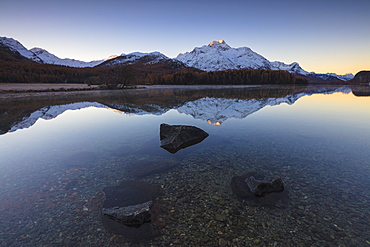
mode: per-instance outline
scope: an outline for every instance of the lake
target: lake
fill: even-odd
[[[370,86],[317,85],[301,86],[257,86],[153,86],[143,89],[111,91],[66,92],[14,94],[0,94],[0,242],[2,246],[209,246],[370,246]],[[117,221],[104,219],[102,209],[106,199],[120,183],[128,198],[156,188],[156,195],[151,206],[151,220],[138,227],[129,227]],[[196,126],[210,135],[197,143],[172,152],[160,147],[160,126],[162,124]],[[237,194],[235,180],[252,176],[260,177],[279,176],[284,184],[284,191],[260,197],[244,197]]]

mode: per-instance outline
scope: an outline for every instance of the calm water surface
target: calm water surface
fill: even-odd
[[[250,87],[165,87],[156,86],[147,89],[103,92],[71,93],[15,95],[0,95],[0,242],[2,246],[171,246],[291,246],[370,246],[370,100],[368,87],[323,86],[295,87],[254,86]],[[101,211],[105,196],[102,189],[128,180],[143,181],[160,187],[161,191],[152,214],[152,222],[147,224],[156,229],[156,235],[147,239],[139,227],[135,236],[128,236],[125,231],[104,225],[101,220]],[[260,199],[243,199],[236,196],[231,187],[232,177],[254,172],[264,176],[276,175],[281,177],[285,185],[285,192],[272,194]],[[161,123],[198,126],[210,135],[200,143],[183,149],[174,154],[160,148],[159,127]],[[156,169],[156,164],[163,164],[173,161],[177,166]]]

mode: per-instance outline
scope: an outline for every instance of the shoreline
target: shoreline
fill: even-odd
[[[0,93],[4,93],[31,92],[38,92],[59,91],[73,91],[88,90],[92,90],[99,89],[101,85],[76,84],[54,84],[32,83],[0,83]]]

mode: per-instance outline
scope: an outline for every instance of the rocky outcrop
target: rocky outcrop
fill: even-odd
[[[175,153],[181,149],[185,148],[192,145],[199,143],[209,136],[209,134],[199,128],[193,126],[177,125],[169,125],[164,123],[160,125],[160,133],[161,147],[172,153]]]
[[[253,175],[245,180],[251,192],[257,197],[262,197],[271,193],[283,192],[284,188],[284,184],[280,177],[276,176],[271,177],[267,177],[261,180],[257,180]]]

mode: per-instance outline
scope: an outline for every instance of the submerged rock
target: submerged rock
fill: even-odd
[[[248,173],[244,175],[240,176],[233,176],[231,180],[231,187],[234,194],[238,197],[244,199],[249,198],[253,198],[254,196],[252,192],[250,190],[246,182],[245,183],[245,179],[256,174],[256,173],[251,172],[253,173]]]
[[[142,203],[134,205],[127,206],[121,207],[117,206],[110,208],[103,208],[102,210],[102,214],[127,226],[132,227],[139,227],[145,223],[147,223],[151,221],[150,206],[152,206],[153,202],[154,201],[150,200],[149,201]]]
[[[262,181],[265,179],[260,179],[261,177],[255,172],[250,172],[240,176],[233,176],[231,180],[231,187],[233,192],[236,196],[244,201],[250,206],[257,206],[262,205],[260,206],[274,207],[276,206],[281,207],[285,207],[285,205],[289,199],[289,196],[286,190],[284,190],[284,187],[278,187],[279,183],[279,179],[276,179],[276,187],[272,185],[272,189],[275,190],[274,192],[282,192],[280,193],[262,193],[262,196],[254,194],[251,189],[248,185],[246,181],[247,179],[251,180],[251,184],[258,186],[256,181]],[[259,192],[263,192],[263,189],[260,191]],[[253,176],[254,180],[252,178]],[[270,188],[271,191],[271,185]]]
[[[258,180],[253,176],[250,177],[244,180],[252,193],[257,197],[262,197],[268,194],[273,193],[281,192],[284,190],[284,186],[283,182],[280,177],[276,176],[271,177],[267,177],[262,180]]]
[[[193,126],[179,125],[169,125],[164,123],[160,125],[160,133],[161,147],[172,153],[175,153],[181,149],[185,148],[192,145],[199,143],[209,136],[209,134],[199,128]]]
[[[159,186],[140,181],[123,181],[117,186],[112,186],[104,188],[104,191],[106,198],[103,204],[102,212],[102,221],[104,226],[115,234],[123,235],[135,241],[140,241],[143,239],[152,239],[157,233],[150,223],[152,217],[151,212],[151,208],[156,202],[156,198],[159,196],[160,190]]]

